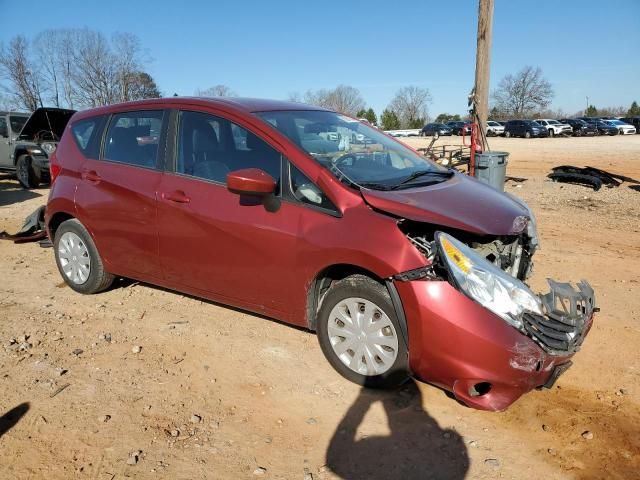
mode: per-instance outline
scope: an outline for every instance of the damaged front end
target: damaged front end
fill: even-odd
[[[456,237],[440,231],[430,231],[425,226],[419,234],[414,226],[400,224],[409,241],[427,258],[428,265],[421,269],[399,274],[395,278],[402,281],[424,278],[446,280],[459,291],[501,318],[537,343],[547,354],[556,355],[573,354],[578,350],[591,324],[591,319],[596,308],[593,288],[585,281],[578,282],[576,290],[571,284],[548,280],[550,291],[543,295],[535,295],[525,283],[532,270],[532,257],[538,245],[537,233],[527,225],[518,234],[503,236],[481,237],[462,232]]]

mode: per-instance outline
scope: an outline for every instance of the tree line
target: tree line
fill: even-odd
[[[86,29],[55,29],[42,31],[31,41],[22,35],[17,35],[6,45],[0,45],[0,77],[3,81],[2,87],[4,102],[9,107],[31,111],[43,106],[65,107],[74,109],[87,108],[140,99],[161,97],[161,93],[153,78],[146,70],[149,60],[137,36],[130,33],[117,33],[108,38],[103,33]]]
[[[50,106],[81,109],[140,99],[161,97],[161,91],[147,70],[150,60],[136,35],[129,33],[115,33],[109,38],[99,32],[85,28],[44,30],[29,41],[24,35],[17,35],[6,45],[0,44],[0,102],[6,107],[32,111],[41,106]],[[414,85],[399,88],[378,119],[374,110],[367,106],[359,90],[352,86],[342,84],[332,89],[309,90],[302,94],[297,92],[290,93],[287,100],[312,104],[364,119],[387,130],[406,128],[420,128],[430,120],[428,107],[432,100],[430,90]],[[561,110],[549,110],[554,94],[553,86],[544,76],[541,67],[526,66],[515,74],[509,74],[501,79],[491,96],[490,118],[497,120],[540,117],[560,118],[570,116]],[[630,108],[597,108],[591,104],[585,111],[573,115],[604,116],[640,115],[640,109],[635,101]],[[236,96],[236,92],[226,85],[219,84],[208,88],[195,90],[196,96]],[[437,123],[470,118],[455,114],[441,113],[434,118]]]

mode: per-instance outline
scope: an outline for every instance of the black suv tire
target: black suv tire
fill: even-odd
[[[33,166],[31,157],[27,155],[21,155],[16,162],[16,176],[20,184],[27,189],[33,189],[38,187],[42,181],[41,174]]]

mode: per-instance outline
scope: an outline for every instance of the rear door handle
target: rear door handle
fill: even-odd
[[[190,202],[190,198],[181,190],[175,190],[177,191],[161,193],[164,200],[176,203],[181,203],[186,204]]]
[[[101,178],[96,171],[92,170],[86,170],[82,172],[82,178],[85,180],[92,182],[97,182],[101,181]]]

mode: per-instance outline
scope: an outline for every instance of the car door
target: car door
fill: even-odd
[[[10,129],[10,125],[8,119],[8,115],[1,114],[0,117],[0,167],[6,167],[13,166],[11,155],[13,151],[13,141]]]
[[[162,277],[158,255],[156,194],[162,175],[160,160],[164,149],[160,147],[164,140],[165,123],[168,116],[162,109],[131,111],[116,113],[105,119],[106,126],[101,155],[85,156],[80,167],[80,175],[75,200],[80,221],[90,230],[109,272],[144,280]]]
[[[283,155],[263,138],[219,114],[185,110],[176,113],[176,137],[172,171],[165,174],[160,184],[158,208],[159,250],[163,272],[167,283],[174,288],[217,299],[269,314],[289,312],[288,299],[297,280],[295,265],[299,263],[297,235],[300,211],[289,203],[283,201],[279,191],[267,200],[231,193],[226,187],[226,177],[229,172],[245,168],[258,168],[265,171],[277,181],[280,189]]]

